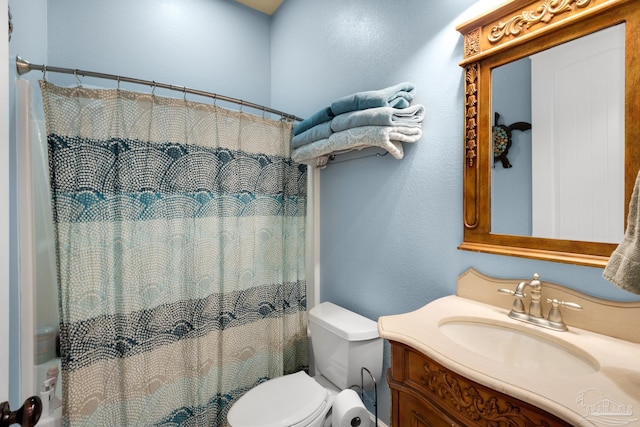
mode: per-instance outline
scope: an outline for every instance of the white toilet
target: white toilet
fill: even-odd
[[[317,375],[312,378],[303,371],[269,380],[253,388],[234,403],[226,416],[230,427],[314,427],[331,425],[325,420],[337,393],[354,385],[361,386],[361,367],[367,368],[378,384],[382,375],[383,341],[378,335],[376,322],[329,302],[324,302],[310,310],[308,314],[311,344]],[[365,389],[372,388],[373,384],[368,374],[364,372]]]

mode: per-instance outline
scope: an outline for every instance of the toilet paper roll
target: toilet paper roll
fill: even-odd
[[[354,390],[348,389],[340,392],[335,398],[332,409],[332,427],[371,427],[371,420],[368,412],[358,394]]]

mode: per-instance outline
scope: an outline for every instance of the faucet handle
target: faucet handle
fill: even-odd
[[[526,314],[525,313],[524,305],[522,299],[526,297],[525,293],[519,291],[515,291],[508,289],[502,288],[497,290],[498,292],[513,296],[514,298],[510,315],[514,315],[518,316]]]
[[[565,307],[570,309],[577,310],[582,310],[583,308],[582,306],[576,303],[570,302],[560,301],[556,299],[549,299],[549,297],[546,301],[547,303],[551,303],[553,308]]]
[[[516,292],[516,291],[504,288],[501,288],[497,290],[498,292],[513,296],[517,298],[525,298],[527,294],[522,292]]]
[[[527,295],[526,293],[518,291],[516,291],[504,288],[502,288],[497,290],[498,292],[512,296],[513,296],[518,300],[526,297]]]
[[[552,306],[548,314],[548,321],[559,324],[564,325],[561,313],[559,307],[565,307],[574,310],[582,310],[583,308],[582,306],[576,303],[570,302],[560,301],[556,299],[551,299],[547,298],[546,302],[551,304]]]
[[[563,308],[564,307],[578,311],[583,309],[584,308],[580,305],[576,303],[570,302],[560,302],[560,304]]]

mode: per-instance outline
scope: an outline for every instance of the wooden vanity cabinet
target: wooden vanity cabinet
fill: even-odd
[[[491,427],[541,427],[570,426],[572,425],[530,404],[484,386],[455,373],[439,364],[412,348],[397,342],[391,341],[391,366],[387,374],[387,380],[391,390],[392,408],[391,427],[472,427],[476,426]]]

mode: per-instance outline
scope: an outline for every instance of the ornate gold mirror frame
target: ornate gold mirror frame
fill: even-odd
[[[614,25],[625,23],[625,161],[625,221],[634,184],[640,165],[640,0],[513,0],[477,18],[459,25],[457,29],[464,37],[464,59],[460,64],[465,70],[465,150],[463,212],[464,220],[464,240],[459,249],[599,267],[604,267],[616,244],[520,236],[491,233],[491,173],[493,164],[491,94],[491,70],[496,67]]]

